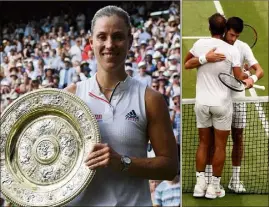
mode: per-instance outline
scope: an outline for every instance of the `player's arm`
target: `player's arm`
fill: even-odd
[[[212,48],[204,57],[203,55],[199,57],[195,57],[189,52],[185,58],[184,65],[185,63],[185,69],[191,69],[196,68],[208,62],[217,62],[222,61],[226,59],[225,55],[221,53],[215,53],[216,48]]]
[[[191,68],[190,63],[186,64],[188,62],[193,58],[196,59],[198,58],[194,57],[192,53],[190,52],[188,52],[184,59],[184,65],[185,69],[192,69],[197,67],[201,65],[200,64],[199,61],[195,61],[196,64],[192,63],[192,67]]]
[[[254,78],[254,82],[255,82],[263,77],[264,73],[263,69],[262,68],[256,59],[250,47],[246,44],[245,43],[244,51],[245,55],[244,56],[246,57],[244,57],[250,67],[248,70],[252,70],[251,69],[255,70],[255,76],[257,77],[252,76],[253,80]]]
[[[193,46],[189,51],[185,57],[184,59],[185,69],[192,69],[197,67],[200,66],[199,61],[194,63],[190,63],[192,64],[192,68],[189,64],[186,64],[187,62],[193,58],[195,58],[196,51],[197,43],[199,40],[197,41],[193,44]]]
[[[132,163],[128,171],[129,174],[132,175],[151,179],[160,180],[172,180],[176,175],[179,167],[179,163],[177,153],[177,147],[173,132],[171,125],[169,111],[168,113],[168,108],[162,95],[155,91],[147,87],[145,96],[146,104],[146,110],[148,123],[147,130],[148,135],[154,151],[156,156],[157,157],[151,158],[133,158]]]
[[[248,80],[248,75],[242,71],[240,61],[240,54],[237,48],[235,47],[233,47],[233,50],[231,52],[231,56],[232,60],[231,61],[233,73],[235,77],[236,78],[245,82],[246,83],[246,87],[249,88],[253,86],[253,82],[252,80]]]
[[[168,108],[162,95],[148,87],[145,96],[147,120],[148,120],[147,133],[154,150],[156,157],[152,158],[148,158],[130,157],[131,163],[126,173],[132,176],[143,177],[141,178],[156,180],[172,180],[176,176],[179,166],[176,141],[172,130]],[[117,171],[121,171],[122,167],[121,160],[121,155],[116,152],[108,145],[100,143],[94,145],[92,150],[85,161],[86,165],[91,169],[95,169],[101,167],[110,167]]]
[[[257,63],[253,65],[249,68],[255,70],[255,75],[257,76],[258,80],[262,78],[264,76],[264,72],[262,68],[259,63]]]
[[[242,72],[241,67],[239,66],[235,66],[237,67],[232,67],[233,71],[234,77],[240,80],[244,80],[248,78],[248,75],[246,73]]]

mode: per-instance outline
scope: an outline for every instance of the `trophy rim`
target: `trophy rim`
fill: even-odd
[[[26,97],[31,97],[35,95],[39,96],[43,94],[56,94],[62,96],[66,96],[66,98],[70,99],[77,103],[77,107],[78,105],[86,113],[87,117],[90,117],[90,121],[93,125],[94,139],[96,142],[91,143],[101,143],[101,138],[100,131],[97,120],[96,120],[94,115],[88,106],[84,101],[74,94],[62,89],[48,88],[43,89],[38,89],[24,94],[18,98],[9,105],[7,107],[2,113],[0,117],[2,118],[0,122],[2,126],[3,121],[8,115],[16,104],[25,101]],[[69,196],[65,198],[60,201],[50,203],[46,203],[45,206],[60,206],[68,203],[72,201],[76,197],[84,190],[85,190],[92,180],[95,175],[96,170],[89,170],[88,174],[87,172],[87,177],[84,183],[74,192]],[[33,203],[26,204],[25,201],[20,202],[19,199],[13,199],[6,191],[5,186],[4,188],[2,184],[1,191],[2,195],[9,201],[14,204],[20,206],[38,206],[36,205],[32,205]],[[5,156],[4,166],[6,166],[6,158]],[[8,136],[10,136],[9,134],[13,132],[10,129]],[[6,149],[7,148],[5,145],[5,154],[7,154]],[[85,135],[83,139],[83,136],[82,139],[85,143]],[[76,171],[80,170],[81,164],[77,170]],[[10,170],[7,171],[12,174]],[[68,115],[68,111],[64,111],[67,113]],[[85,150],[83,147],[83,153]],[[11,168],[9,165],[7,168]],[[29,113],[31,112],[26,112]]]

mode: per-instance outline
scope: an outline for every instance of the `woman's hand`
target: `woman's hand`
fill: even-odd
[[[98,168],[111,167],[115,170],[120,171],[121,169],[121,156],[116,152],[107,144],[97,143],[99,144],[94,144],[94,145],[91,151],[85,161],[86,165],[87,166],[91,169],[93,170]]]

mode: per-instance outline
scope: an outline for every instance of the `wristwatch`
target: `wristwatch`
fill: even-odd
[[[131,161],[132,162],[130,158],[131,157],[129,157],[125,155],[124,154],[121,158],[121,164],[122,166],[121,171],[123,172],[128,170],[130,165],[131,165]]]

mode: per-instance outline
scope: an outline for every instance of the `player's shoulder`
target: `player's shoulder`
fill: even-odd
[[[160,92],[156,91],[149,87],[147,87],[145,93],[145,100],[146,110],[148,117],[150,117],[154,119],[161,114],[166,113],[167,105],[163,96]],[[158,114],[155,112],[158,111]]]
[[[239,53],[239,51],[238,47],[237,47],[234,45],[232,45],[228,43],[224,42],[223,44],[225,44],[227,51],[231,52],[232,54],[235,53]]]
[[[235,46],[239,45],[240,46],[245,45],[243,46],[248,46],[248,44],[238,39],[237,39],[234,44]]]
[[[146,87],[145,96],[146,100],[149,104],[156,105],[161,102],[158,102],[163,99],[163,95],[160,92],[156,91],[149,87]]]
[[[211,41],[212,38],[201,38],[197,40],[194,44],[195,45],[203,44]]]
[[[142,82],[140,81],[141,77],[138,73],[137,75],[136,75],[132,77],[128,77],[128,79],[130,83],[130,85],[138,87],[143,87],[144,86]],[[145,78],[148,78],[146,75]]]
[[[234,46],[238,48],[238,49],[242,48],[243,50],[247,49],[251,49],[249,45],[246,43],[240,40],[236,40],[234,44]]]

